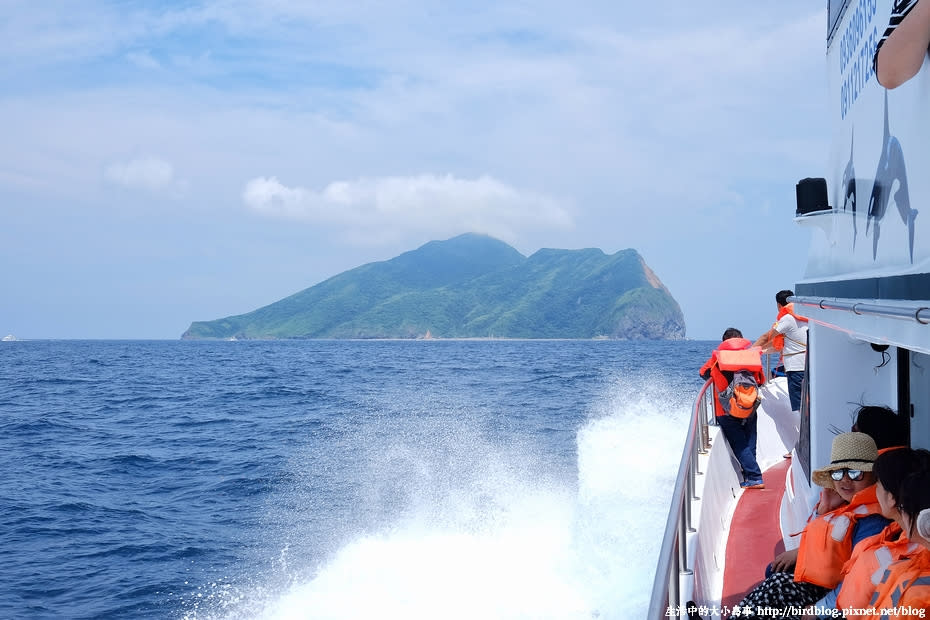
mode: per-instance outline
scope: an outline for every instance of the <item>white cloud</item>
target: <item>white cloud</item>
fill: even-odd
[[[112,163],[105,170],[105,178],[114,184],[133,189],[141,189],[151,191],[158,191],[172,188],[177,185],[173,167],[170,163],[154,158],[142,158],[123,163]]]
[[[149,52],[131,52],[126,55],[127,60],[133,65],[142,69],[149,70],[160,69],[161,65],[157,59],[152,56]]]
[[[286,187],[275,177],[254,178],[246,184],[242,197],[246,205],[258,213],[338,226],[347,237],[360,242],[384,241],[421,233],[440,235],[471,231],[484,232],[505,239],[514,239],[518,231],[535,230],[563,230],[572,227],[572,216],[557,200],[543,195],[517,189],[489,176],[471,179],[424,174],[410,177],[389,177],[332,182],[319,191],[298,187]]]

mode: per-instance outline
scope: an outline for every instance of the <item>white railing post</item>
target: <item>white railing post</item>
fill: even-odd
[[[667,617],[668,609],[676,609],[685,603],[681,601],[680,576],[693,574],[693,570],[689,565],[687,549],[687,535],[696,531],[693,526],[691,501],[696,500],[696,482],[698,455],[709,449],[708,412],[708,390],[712,383],[708,381],[701,390],[693,405],[691,418],[673,491],[665,530],[659,553],[647,620],[656,620]],[[709,411],[713,411],[712,399]],[[664,608],[663,602],[669,606]]]

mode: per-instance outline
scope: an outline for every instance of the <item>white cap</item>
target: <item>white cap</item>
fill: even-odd
[[[916,525],[917,532],[922,538],[930,540],[930,508],[921,511],[918,515]]]

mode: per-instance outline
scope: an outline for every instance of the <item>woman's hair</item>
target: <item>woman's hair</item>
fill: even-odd
[[[908,444],[908,436],[907,421],[902,417],[897,415],[892,409],[883,406],[863,405],[858,410],[855,423],[855,430],[871,435],[879,449],[895,446],[903,446]]]
[[[930,470],[930,451],[922,449],[898,448],[880,454],[874,464],[873,471],[877,480],[881,482],[882,486],[897,502],[903,481],[912,474]]]
[[[924,470],[910,475],[902,482],[897,499],[899,512],[908,517],[909,526],[908,537],[913,538],[918,518],[922,510],[930,508],[930,471]]]

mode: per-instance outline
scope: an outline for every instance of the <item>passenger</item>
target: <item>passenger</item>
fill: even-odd
[[[799,412],[800,408],[802,387],[805,370],[805,354],[807,347],[807,319],[794,313],[793,305],[786,300],[794,295],[793,291],[785,289],[776,293],[775,298],[778,312],[776,321],[771,329],[757,339],[753,346],[761,346],[764,351],[780,351],[788,386],[788,391],[792,412]]]
[[[876,480],[876,496],[881,508],[882,515],[893,520],[881,533],[863,540],[855,546],[849,561],[844,565],[840,585],[815,604],[815,608],[828,609],[861,609],[869,607],[875,589],[889,564],[917,550],[918,545],[902,533],[904,525],[898,506],[902,483],[913,474],[930,470],[930,451],[905,448],[893,448],[879,455],[872,470]],[[820,617],[834,617],[831,613]]]
[[[863,432],[872,437],[875,442],[880,454],[892,447],[903,447],[909,445],[908,436],[907,419],[897,415],[892,409],[884,406],[861,405],[856,415],[856,420],[850,429],[854,432]],[[843,502],[833,489],[822,489],[818,504],[815,509],[816,514],[824,514],[834,509]]]
[[[917,74],[923,63],[930,45],[930,3],[925,1],[922,5],[916,0],[895,0],[888,26],[877,45],[873,59],[873,67],[879,83],[886,88],[893,89],[899,86]]]
[[[878,453],[873,439],[864,433],[849,432],[839,435],[833,439],[830,464],[812,472],[812,481],[821,486],[835,489],[844,502],[842,506],[810,521],[802,531],[799,548],[782,553],[771,563],[772,573],[751,591],[737,607],[742,611],[749,607],[752,613],[732,616],[742,618],[765,617],[766,611],[804,608],[818,601],[838,585],[843,567],[858,542],[881,531],[890,522],[880,514],[881,508],[876,497],[875,478],[871,472]],[[801,617],[788,615],[780,617]]]
[[[764,488],[763,476],[756,458],[757,430],[757,414],[754,412],[746,418],[740,418],[728,415],[719,399],[719,393],[727,388],[732,377],[726,376],[725,372],[718,367],[718,352],[744,350],[750,348],[752,343],[743,337],[741,331],[731,327],[724,332],[721,344],[700,369],[699,374],[705,380],[712,379],[714,390],[714,405],[716,421],[740,465],[743,480],[740,487],[750,489],[759,489]],[[765,379],[760,365],[754,373],[757,382],[760,386]]]
[[[870,602],[870,607],[877,610],[873,617],[924,616],[930,605],[930,472],[924,471],[910,476],[902,483],[898,498],[902,527],[909,539],[919,544],[919,549],[904,555],[885,570]],[[895,608],[895,613],[889,613],[879,616],[879,612]]]

